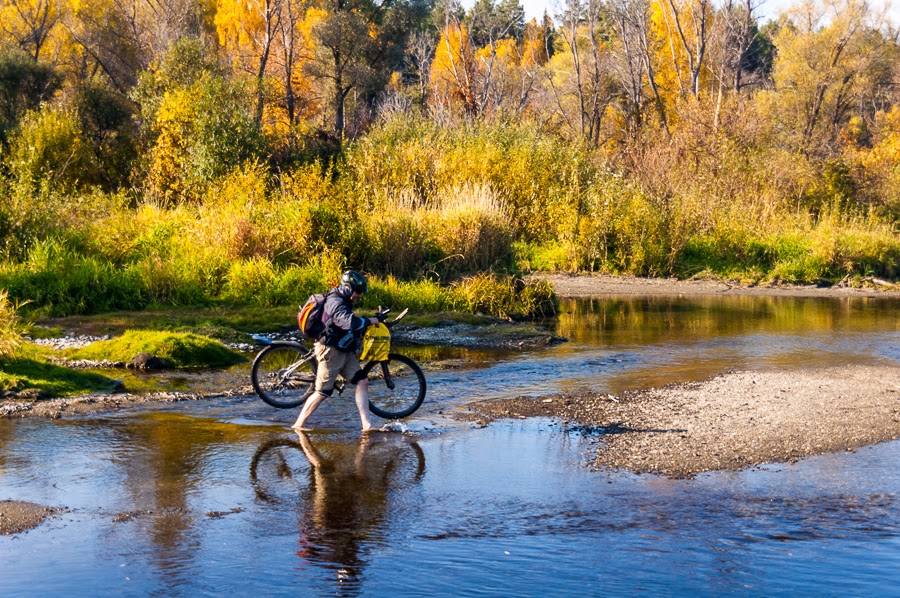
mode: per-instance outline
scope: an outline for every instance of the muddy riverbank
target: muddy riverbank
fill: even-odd
[[[615,276],[595,274],[536,274],[532,276],[551,283],[559,297],[578,298],[613,296],[726,296],[730,295],[792,297],[900,297],[900,285],[872,278],[864,280],[865,287],[854,287],[843,285],[822,286],[777,284],[746,286],[718,279],[701,279],[683,280],[659,278],[641,278],[629,276]]]
[[[835,368],[774,371],[731,372],[697,383],[674,385],[614,396],[601,394],[517,399],[481,402],[467,406],[464,419],[486,419],[548,416],[582,432],[597,433],[598,445],[592,464],[599,467],[683,477],[714,470],[738,470],[773,462],[791,462],[807,456],[836,451],[846,451],[900,437],[900,366],[852,366]]]

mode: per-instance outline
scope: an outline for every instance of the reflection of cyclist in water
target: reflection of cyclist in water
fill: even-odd
[[[362,545],[383,517],[386,501],[386,489],[368,479],[365,463],[366,452],[370,444],[368,437],[362,438],[353,455],[347,453],[345,446],[336,451],[321,452],[314,447],[306,434],[299,432],[300,444],[312,467],[310,472],[312,492],[300,520],[301,542],[304,546],[299,553],[301,557],[337,568],[338,579],[342,582],[357,580],[362,573],[365,564],[360,554]]]
[[[353,592],[365,566],[365,551],[370,541],[383,533],[391,492],[414,484],[424,475],[424,454],[417,444],[400,435],[364,435],[358,443],[318,440],[315,445],[306,433],[298,432],[298,442],[279,439],[263,445],[257,452],[251,465],[251,476],[260,499],[274,503],[300,500],[301,512],[299,523],[301,547],[297,554],[303,559],[335,570],[342,589]]]

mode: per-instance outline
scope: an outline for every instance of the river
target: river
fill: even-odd
[[[0,595],[251,595],[260,593],[351,596],[692,594],[839,595],[899,592],[900,574],[898,442],[741,471],[712,473],[685,480],[590,469],[586,464],[598,441],[548,419],[501,421],[488,426],[454,419],[449,413],[479,399],[589,390],[611,392],[703,378],[731,369],[765,369],[900,361],[900,304],[896,300],[703,297],[565,301],[556,331],[570,342],[524,353],[425,348],[408,350],[428,365],[429,395],[422,409],[393,432],[360,437],[353,401],[345,397],[327,401],[311,421],[321,429],[301,436],[287,430],[297,412],[277,412],[251,396],[137,407],[114,414],[52,420],[34,418],[0,421],[0,499],[30,501],[62,509],[37,529],[0,539]]]

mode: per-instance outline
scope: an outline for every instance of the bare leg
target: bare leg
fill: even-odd
[[[365,432],[372,430],[372,425],[368,415],[368,406],[369,402],[368,395],[368,379],[363,379],[357,383],[355,393],[356,402],[362,425],[362,431]]]
[[[296,430],[300,430],[304,429],[307,420],[318,407],[326,397],[323,393],[316,392],[306,400],[296,421],[293,425],[292,428]]]

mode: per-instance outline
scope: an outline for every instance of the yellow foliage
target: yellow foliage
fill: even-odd
[[[656,69],[660,86],[669,92],[669,97],[663,97],[671,104],[676,93],[683,97],[694,94],[691,68],[697,69],[700,61],[709,61],[710,32],[715,30],[715,16],[709,5],[698,0],[658,0],[652,4],[652,21],[657,40],[657,53],[658,61]],[[699,71],[699,84],[701,90],[708,84],[710,69],[705,67]],[[701,47],[705,44],[705,48],[701,58]]]
[[[476,105],[473,86],[475,71],[475,53],[470,40],[467,28],[462,24],[450,24],[442,32],[431,67],[430,77],[434,90],[433,98],[440,102],[454,104],[462,103],[469,111],[474,110]]]
[[[192,133],[195,114],[195,103],[198,99],[196,92],[191,88],[165,92],[154,127],[158,134],[157,142],[151,151],[150,167],[147,180],[156,197],[166,203],[174,203],[181,199],[186,191],[184,174],[187,168],[187,150]]]
[[[65,0],[0,0],[0,42],[10,41],[17,45],[37,60],[57,61],[67,48],[71,48],[71,40],[61,22],[62,15],[71,8]]]

